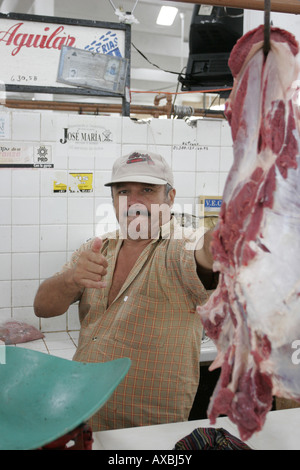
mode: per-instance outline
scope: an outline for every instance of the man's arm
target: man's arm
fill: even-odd
[[[212,268],[213,264],[213,257],[210,249],[210,245],[212,238],[212,230],[208,230],[199,242],[197,247],[195,251],[195,257],[197,264],[197,274],[203,285],[207,290],[212,290],[216,288],[218,284],[219,276],[219,272],[213,272]]]
[[[203,268],[206,270],[212,270],[213,261],[213,257],[210,249],[210,245],[212,238],[212,230],[208,230],[204,235],[199,241],[196,247],[195,252],[195,257],[197,264],[199,268]]]
[[[63,272],[44,281],[40,286],[37,292],[34,302],[34,309],[36,316],[47,318],[61,315],[66,312],[70,305],[80,298],[84,288],[101,288],[106,286],[105,282],[101,279],[106,275],[107,262],[105,257],[99,252],[102,245],[101,239],[95,239],[91,248],[81,253],[75,266]]]
[[[34,311],[36,316],[46,318],[57,316],[61,315],[66,312],[70,305],[80,298],[81,290],[73,281],[73,270],[69,269],[69,270],[45,280],[40,286],[34,300]]]

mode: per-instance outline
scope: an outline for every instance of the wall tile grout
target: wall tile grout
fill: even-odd
[[[222,141],[226,150],[231,148],[227,125],[224,121],[199,120],[196,128],[191,128],[182,120],[153,120],[145,124],[134,123],[130,118],[114,117],[110,119],[104,116],[90,117],[60,113],[39,113],[4,111],[9,114],[11,138],[6,141],[13,146],[15,142],[37,146],[41,143],[52,147],[53,168],[29,169],[15,168],[9,169],[9,183],[1,193],[0,202],[9,199],[13,202],[8,209],[10,223],[5,225],[0,223],[0,234],[11,233],[10,240],[6,240],[8,249],[3,248],[0,257],[8,253],[12,279],[0,281],[0,322],[9,312],[10,318],[24,310],[24,319],[29,322],[39,323],[43,331],[67,331],[77,321],[74,313],[46,321],[35,318],[32,307],[35,291],[27,291],[43,281],[45,274],[61,269],[63,258],[68,260],[72,251],[88,238],[96,234],[96,228],[101,218],[97,213],[98,204],[107,204],[110,199],[110,193],[102,186],[110,171],[111,163],[120,155],[135,148],[154,149],[165,154],[172,167],[178,188],[176,200],[181,206],[192,203],[194,209],[200,195],[204,191],[210,195],[219,195],[223,179],[227,173],[225,163],[221,166]],[[54,179],[71,172],[82,173],[83,164],[78,160],[72,158],[79,155],[91,162],[91,167],[84,170],[93,172],[93,193],[70,194],[69,192],[57,194],[52,193]],[[63,128],[73,125],[79,127],[92,122],[95,129],[108,129],[111,133],[112,142],[97,144],[94,148],[83,142],[77,144],[67,143],[63,148],[59,141],[63,134]],[[22,270],[13,271],[17,257],[26,262],[34,261],[38,258],[37,275],[22,280]],[[214,172],[199,168],[200,151],[196,147],[204,142],[210,143],[208,152],[201,150],[201,160],[207,164],[205,168],[215,168]],[[28,209],[31,199],[37,209],[37,219]],[[209,155],[214,155],[214,149],[219,152],[218,157],[208,161]],[[230,152],[225,151],[226,161],[230,162]],[[73,164],[74,160],[81,164],[77,171]],[[83,220],[77,212],[81,206]],[[16,285],[21,289],[16,297]],[[21,213],[26,206],[29,213]],[[6,290],[9,285],[9,299]],[[1,167],[0,169],[0,190],[1,186]],[[183,166],[180,159],[182,153]],[[187,164],[190,160],[192,167]],[[27,257],[23,254],[33,255]]]

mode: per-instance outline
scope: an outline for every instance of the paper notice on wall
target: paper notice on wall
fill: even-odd
[[[204,224],[205,228],[210,229],[214,229],[217,223],[221,208],[222,200],[222,196],[206,196],[204,195],[199,197],[199,201],[201,213],[204,218]]]
[[[0,140],[9,140],[11,135],[10,116],[8,113],[0,113]]]
[[[71,193],[78,192],[84,193],[89,193],[93,191],[93,173],[70,173],[69,176],[69,190]]]
[[[50,146],[40,145],[38,146],[33,148],[33,159],[34,167],[53,167],[52,160],[52,147]]]
[[[22,167],[43,168],[41,167],[51,168],[53,167],[51,146],[47,146],[41,145],[36,146],[32,144],[28,144],[7,142],[0,142],[0,167]]]
[[[93,192],[93,173],[69,173],[68,182],[64,181],[61,179],[57,179],[53,181],[53,193],[64,193],[68,192],[73,193],[88,193]]]
[[[56,193],[66,193],[67,191],[67,187],[68,187],[66,183],[63,183],[59,181],[55,180],[53,182],[53,192]]]
[[[1,142],[0,147],[0,165],[5,167],[8,166],[20,166],[29,165],[33,163],[33,150],[32,146],[19,144],[15,145],[10,143]]]
[[[203,206],[204,217],[205,216],[211,216],[215,215],[215,216],[219,215],[221,207],[222,201],[222,196],[204,196],[204,195],[199,197],[199,202],[201,206]]]
[[[122,57],[105,54],[97,53],[87,50],[82,50],[77,48],[62,46],[57,81],[63,83],[76,86],[107,91],[122,94],[124,93],[127,74],[128,60]]]

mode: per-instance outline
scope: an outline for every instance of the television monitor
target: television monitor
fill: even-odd
[[[183,91],[202,90],[219,90],[220,95],[229,96],[228,88],[231,88],[233,84],[233,78],[228,65],[228,60],[232,49],[236,42],[243,34],[243,10],[235,8],[210,6],[206,5],[195,5],[194,8],[191,22],[189,38],[189,55],[185,74],[180,77]]]

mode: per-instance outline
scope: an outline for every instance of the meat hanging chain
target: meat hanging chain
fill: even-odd
[[[263,48],[264,54],[266,57],[270,49],[270,25],[271,5],[271,0],[264,0],[265,11],[264,12],[264,43]]]
[[[212,247],[214,259],[214,270],[220,272],[219,285],[205,306],[197,308],[207,334],[216,343],[218,354],[210,369],[221,367],[221,374],[209,404],[208,416],[213,424],[220,414],[225,414],[237,425],[242,439],[246,440],[263,427],[267,413],[271,409],[273,396],[285,397],[300,401],[300,365],[293,361],[294,345],[300,338],[300,170],[299,162],[300,136],[299,128],[300,116],[295,87],[299,72],[299,66],[297,61],[298,45],[292,34],[277,28],[271,28],[270,39],[270,50],[266,58],[263,50],[264,28],[261,26],[242,37],[233,48],[229,62],[234,79],[234,86],[226,105],[226,115],[230,125],[233,141],[234,161],[226,182],[219,220],[213,236]]]

